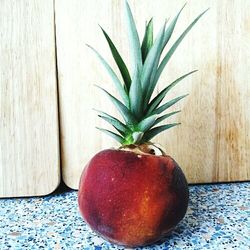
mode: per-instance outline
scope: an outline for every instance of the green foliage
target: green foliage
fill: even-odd
[[[122,144],[124,143],[124,138],[109,130],[97,127],[96,128],[101,131],[110,136],[117,141]]]
[[[96,87],[97,87],[103,91],[109,98],[114,105],[121,114],[123,117],[125,122],[130,125],[135,124],[137,122],[135,118],[129,109],[121,102],[112,95],[109,93],[104,89],[99,86],[96,85]]]
[[[157,82],[163,70],[170,59],[181,42],[188,33],[197,22],[208,10],[209,9],[207,9],[198,16],[185,30],[176,41],[172,46],[164,57],[158,68],[155,80],[155,82]]]
[[[187,94],[180,96],[173,99],[169,101],[153,111],[151,114],[159,114],[161,113],[175,104],[179,101],[189,95]]]
[[[147,56],[153,44],[153,20],[152,17],[148,23],[146,23],[146,25],[145,32],[143,40],[141,47],[142,61],[142,63],[144,63]]]
[[[140,72],[139,67],[137,67],[135,72],[135,76],[133,78],[129,92],[130,108],[135,117],[140,118],[140,114],[141,115],[143,110],[142,107],[143,96],[143,92],[141,84]]]
[[[157,118],[157,115],[152,115],[148,117],[147,117],[141,121],[139,123],[137,126],[137,127],[139,131],[143,131],[144,133],[148,130],[153,126],[154,126]]]
[[[120,122],[119,120],[111,118],[109,115],[109,117],[107,116],[97,115],[101,118],[112,125],[120,134],[124,136],[126,131],[127,130],[125,125]]]
[[[167,118],[169,118],[169,117],[178,113],[181,112],[180,110],[178,111],[176,111],[168,113],[156,119],[154,125],[155,125],[163,121]]]
[[[122,98],[124,102],[127,107],[129,106],[129,99],[126,92],[125,91],[120,81],[117,76],[113,70],[105,60],[95,49],[88,45],[87,45],[89,48],[93,50],[100,61],[105,68],[107,72],[108,72],[110,76],[113,81],[113,82]]]
[[[103,33],[109,45],[111,52],[116,63],[119,69],[124,82],[126,91],[129,92],[130,87],[131,83],[131,78],[128,70],[126,65],[123,60],[120,54],[110,38],[103,28],[101,27]]]
[[[160,106],[167,94],[175,85],[198,70],[194,70],[181,76],[164,88],[152,99],[152,95],[163,70],[182,41],[199,19],[204,15],[207,10],[198,15],[194,21],[189,24],[189,25],[173,44],[167,52],[163,56],[164,49],[168,43],[172,35],[179,17],[185,6],[185,4],[173,19],[167,27],[166,22],[162,26],[155,39],[153,29],[153,18],[146,24],[145,31],[142,43],[140,43],[139,37],[131,10],[126,0],[124,0],[125,17],[128,34],[128,38],[130,46],[131,60],[131,74],[116,47],[105,30],[101,28],[109,47],[113,57],[120,71],[122,83],[113,70],[105,60],[96,50],[89,46],[93,50],[108,73],[121,97],[122,101],[119,100],[104,89],[98,86],[109,98],[123,117],[124,123],[120,121],[116,118],[102,111],[99,111],[99,117],[109,123],[117,130],[120,135],[105,129],[97,128],[113,138],[123,145],[136,144],[141,144],[147,142],[160,133],[181,123],[174,123],[157,126],[156,125],[164,121],[168,118],[180,112],[181,111],[173,111],[167,114],[163,114],[166,110],[188,95],[182,95],[166,102]]]
[[[154,113],[153,112],[158,106],[162,101],[168,92],[178,83],[186,77],[193,73],[197,71],[198,70],[194,70],[180,77],[170,84],[165,88],[150,102],[148,106],[148,114]]]
[[[125,19],[127,28],[128,36],[130,47],[131,58],[132,68],[132,74],[135,75],[135,73],[137,70],[141,71],[142,65],[142,59],[140,42],[138,33],[136,27],[134,19],[130,8],[127,1],[125,1]]]
[[[149,99],[147,95],[147,93],[151,87],[150,82],[151,78],[154,78],[160,58],[161,54],[161,49],[164,36],[164,34],[166,23],[164,23],[164,24],[159,32],[153,45],[148,54],[143,66],[142,71],[141,77],[143,92],[146,98],[145,101],[145,107],[143,108],[146,108],[146,105]]]
[[[160,126],[153,128],[146,133],[144,135],[141,141],[144,143],[145,142],[147,142],[160,133],[166,130],[175,126],[180,125],[180,123],[171,123],[173,124],[169,124]]]

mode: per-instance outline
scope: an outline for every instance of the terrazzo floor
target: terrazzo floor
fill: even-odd
[[[36,249],[65,249],[69,250],[80,249],[106,250],[121,249],[125,248],[113,245],[107,242],[93,233],[83,221],[79,213],[77,203],[77,191],[66,190],[63,192],[50,195],[45,197],[35,198],[0,199],[0,250],[25,249],[31,250]],[[189,208],[185,217],[177,226],[173,233],[162,241],[157,244],[143,249],[196,249],[235,249],[239,250],[250,249],[250,182],[244,182],[242,183],[203,185],[196,185],[190,186],[190,199]]]

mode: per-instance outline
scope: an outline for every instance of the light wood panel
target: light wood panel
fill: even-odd
[[[8,197],[42,195],[50,193],[58,186],[60,180],[59,159],[58,126],[57,89],[56,79],[54,25],[54,5],[53,0],[45,0],[41,1],[31,0],[1,0],[0,7],[0,109],[0,197]]]
[[[182,125],[164,133],[154,140],[165,146],[167,153],[173,156],[182,167],[187,176],[190,183],[236,181],[249,179],[250,171],[250,142],[249,138],[250,124],[250,76],[249,72],[250,62],[250,30],[249,1],[239,0],[226,1],[206,0],[191,0],[183,12],[173,36],[172,42],[176,39],[182,30],[202,11],[209,7],[209,11],[199,22],[185,39],[171,60],[160,80],[158,90],[179,76],[193,69],[199,69],[198,73],[191,76],[173,89],[167,98],[186,93],[191,94],[174,108],[183,110],[174,120],[181,121]],[[93,107],[116,114],[115,110],[106,98],[99,93],[93,86],[95,82],[115,93],[112,83],[95,57],[84,44],[90,44],[98,50],[113,66],[114,64],[107,45],[98,26],[100,23],[108,32],[128,62],[128,45],[122,10],[122,1],[110,0],[92,0],[78,1],[56,0],[56,17],[58,60],[61,128],[63,179],[67,185],[73,188],[77,188],[81,172],[88,160],[98,151],[116,144],[105,135],[95,129],[95,126],[108,126],[97,118]],[[153,16],[156,31],[166,17],[173,17],[177,11],[181,8],[185,1],[148,0],[142,1],[130,0],[131,7],[134,14],[138,29],[141,35],[144,30],[145,20]]]

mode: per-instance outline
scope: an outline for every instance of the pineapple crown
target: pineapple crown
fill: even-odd
[[[165,114],[161,114],[170,107],[188,95],[182,95],[160,105],[169,90],[182,80],[198,70],[194,70],[185,74],[178,78],[163,89],[153,98],[151,98],[157,83],[163,70],[179,45],[190,30],[208,9],[201,13],[184,31],[166,53],[161,60],[164,48],[170,39],[178,19],[185,5],[184,5],[167,27],[167,20],[161,28],[155,39],[153,36],[153,19],[146,23],[144,37],[142,43],[140,42],[134,19],[127,1],[124,1],[126,22],[130,47],[132,68],[130,73],[128,69],[116,47],[105,30],[101,27],[103,33],[110,48],[111,52],[120,72],[123,81],[121,82],[114,71],[107,62],[95,49],[88,45],[94,52],[108,73],[121,97],[121,101],[99,86],[95,85],[102,90],[109,98],[123,117],[124,122],[120,121],[116,118],[102,111],[96,110],[101,118],[112,125],[118,133],[102,128],[96,128],[110,136],[123,145],[138,144],[142,144],[148,142],[156,135],[165,130],[180,124],[181,123],[173,123],[157,126],[155,126],[169,117],[176,114],[181,111],[176,111]]]

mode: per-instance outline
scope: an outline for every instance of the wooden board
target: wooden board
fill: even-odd
[[[0,17],[0,35],[1,39],[0,46],[0,197],[9,197],[41,195],[48,194],[55,190],[60,181],[58,131],[58,118],[55,52],[54,11],[53,0],[45,0],[41,1],[31,0],[23,0],[17,1],[11,0],[1,0]]]
[[[243,0],[222,1],[210,0],[191,0],[187,5],[181,16],[172,40],[171,44],[191,21],[204,10],[210,7],[209,11],[199,22],[185,39],[171,60],[160,80],[159,90],[179,76],[193,69],[199,69],[198,73],[190,77],[176,87],[166,98],[187,93],[191,94],[183,101],[176,106],[175,110],[181,108],[183,112],[176,116],[175,121],[180,121],[182,125],[166,132],[154,140],[165,147],[168,154],[172,155],[182,167],[190,183],[220,182],[248,180],[250,176],[250,76],[249,72],[250,62],[250,17],[248,11],[250,7],[250,2]],[[56,0],[55,10],[56,16],[60,105],[62,156],[62,172],[65,183],[72,188],[77,188],[81,172],[88,160],[99,150],[116,145],[110,138],[95,129],[95,126],[108,126],[98,118],[92,108],[107,110],[116,115],[115,110],[110,103],[93,85],[97,83],[114,93],[116,93],[110,80],[93,54],[84,44],[90,44],[98,50],[114,66],[107,44],[98,26],[99,23],[106,29],[128,62],[128,45],[122,10],[122,1],[110,0],[92,0],[78,1]],[[173,17],[186,1],[147,0],[143,1],[130,0],[131,7],[141,36],[144,30],[145,20],[153,16],[155,24],[155,31],[159,29],[161,23],[168,17]]]

